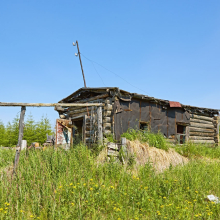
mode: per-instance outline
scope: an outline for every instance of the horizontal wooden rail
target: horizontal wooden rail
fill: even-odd
[[[12,106],[13,107],[17,106],[21,106],[38,107],[53,107],[57,106],[68,107],[77,107],[75,106],[81,107],[98,106],[104,106],[104,104],[102,103],[12,103],[4,102],[0,102],[0,106],[9,106],[7,107]]]

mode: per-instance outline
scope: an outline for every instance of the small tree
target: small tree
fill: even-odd
[[[6,127],[5,138],[5,146],[9,146],[8,147],[12,146],[13,139],[12,136],[13,138],[12,126],[10,122],[9,121]]]
[[[0,146],[5,146],[6,136],[6,130],[4,125],[2,121],[0,121]]]
[[[45,143],[45,142],[47,138],[46,134],[51,135],[53,134],[52,128],[50,122],[48,118],[43,116],[40,121],[36,124],[36,137],[37,141],[41,144]]]
[[[30,115],[32,114],[28,115],[28,117],[25,123],[24,132],[23,139],[26,140],[27,140],[27,144],[29,145],[33,142],[37,142],[36,131],[35,132],[36,128],[36,125],[32,115]]]

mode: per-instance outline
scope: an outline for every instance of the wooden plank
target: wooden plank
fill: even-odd
[[[98,107],[97,112],[97,116],[98,130],[98,144],[102,145],[103,143],[103,138],[102,123],[102,107]]]
[[[119,152],[117,151],[108,149],[107,154],[109,156],[118,156],[119,154]]]
[[[14,103],[0,102],[0,106],[22,106],[39,107],[52,107],[61,106],[65,107],[74,106],[86,107],[93,106],[104,106],[104,104],[102,103]]]
[[[190,125],[189,130],[190,128],[190,133],[193,132],[210,133],[215,133],[215,129],[207,129],[203,128],[191,127]]]
[[[78,102],[83,103],[93,101],[99,99],[107,98],[109,95],[109,93],[105,93],[101,95],[99,95],[94,97],[81,100],[80,101],[76,101],[76,103],[80,103]]]
[[[188,140],[214,140],[214,137],[210,137],[196,136],[192,136],[188,138],[190,139]]]
[[[214,125],[212,124],[206,124],[198,123],[190,122],[190,127],[206,128],[211,129],[213,128],[214,130]]]
[[[103,114],[106,118],[107,117],[111,116],[112,112],[110,111],[104,111]]]
[[[103,132],[105,134],[111,134],[112,133],[111,130],[108,130],[104,129]]]
[[[68,107],[65,108],[68,108],[69,111],[74,110],[76,110],[82,108],[81,106],[75,106],[71,107],[72,106]],[[106,105],[103,103],[105,103],[103,99],[99,99],[94,101],[88,102],[91,103],[100,103],[104,105],[102,106]],[[80,103],[80,102],[79,101],[79,103]]]
[[[215,135],[214,131],[213,133],[207,133],[203,132],[205,133],[199,132],[191,132],[190,131],[189,136],[199,136],[210,137],[214,137]]]
[[[114,107],[110,104],[106,104],[104,107],[104,110],[111,111],[113,108]]]
[[[109,148],[107,149],[119,150],[119,147],[117,143],[113,143],[109,142],[107,146]]]
[[[191,140],[190,142],[194,143],[203,144],[215,144],[215,141],[213,140]]]
[[[207,124],[213,125],[213,122],[211,121],[200,120],[198,119],[190,118],[190,122],[198,123]]]
[[[103,128],[105,129],[109,129],[110,131],[111,127],[111,123],[103,123]]]
[[[112,118],[110,117],[104,117],[103,119],[103,123],[111,123],[112,122]]]
[[[196,119],[208,121],[211,121],[212,123],[213,119],[212,117],[202,116],[203,115],[190,114],[190,117]]]
[[[21,148],[23,136],[24,124],[24,119],[26,108],[27,107],[23,106],[22,105],[21,110],[19,124],[19,133],[17,146],[16,151],[14,163],[13,174],[17,173],[16,172],[16,170],[19,160],[19,159]]]

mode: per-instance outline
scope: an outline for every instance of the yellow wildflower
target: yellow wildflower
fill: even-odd
[[[111,189],[114,189],[114,186],[110,186]]]
[[[166,199],[166,197],[163,197],[163,199]]]
[[[70,186],[74,185],[72,184],[74,183],[70,183]]]
[[[71,203],[72,206],[76,205],[74,204],[76,203]]]
[[[94,188],[90,188],[90,191],[94,190],[92,189]]]
[[[73,186],[74,190],[76,187],[77,186]]]
[[[195,193],[198,193],[198,191],[195,191]]]
[[[90,179],[90,181],[93,181],[93,179]]]
[[[34,215],[30,215],[30,218],[34,218]]]

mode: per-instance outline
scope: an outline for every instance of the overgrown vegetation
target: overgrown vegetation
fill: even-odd
[[[121,135],[121,136],[126,138],[131,141],[138,140],[143,143],[147,142],[151,147],[154,147],[168,151],[168,146],[164,137],[162,133],[158,132],[159,133],[153,133],[147,130],[143,130],[127,129],[129,130]]]
[[[203,157],[216,158],[220,158],[220,147],[212,147],[208,145],[203,144],[199,144],[187,143],[187,144],[180,146],[175,146],[175,150],[182,155],[190,158],[195,157]]]
[[[36,122],[34,120],[32,116],[33,115],[29,115],[25,121],[24,134],[24,135],[23,139],[28,141],[27,142],[29,146],[32,142],[38,142],[42,145],[46,140],[46,134],[51,135],[53,132],[51,125],[48,118],[46,117],[42,117],[40,121]],[[14,146],[16,145],[18,140],[19,126],[19,117],[18,115],[13,119],[12,123],[8,122],[9,123],[5,126],[0,120],[0,146],[8,146],[6,147]]]
[[[156,175],[150,165],[146,164],[135,176],[130,172],[127,172],[121,164],[117,163],[107,163],[97,166],[96,158],[84,145],[77,145],[67,152],[62,149],[33,150],[28,153],[22,152],[20,157],[19,166],[17,172],[17,177],[12,180],[6,168],[2,172],[0,187],[0,218],[5,219],[111,219],[220,219],[220,214],[219,205],[204,200],[208,194],[220,195],[220,184],[219,180],[220,172],[218,161],[208,162],[201,160],[194,160],[183,167],[172,168],[160,174]],[[14,155],[13,151],[0,150],[1,158],[7,165],[12,163],[12,158],[9,154]]]

